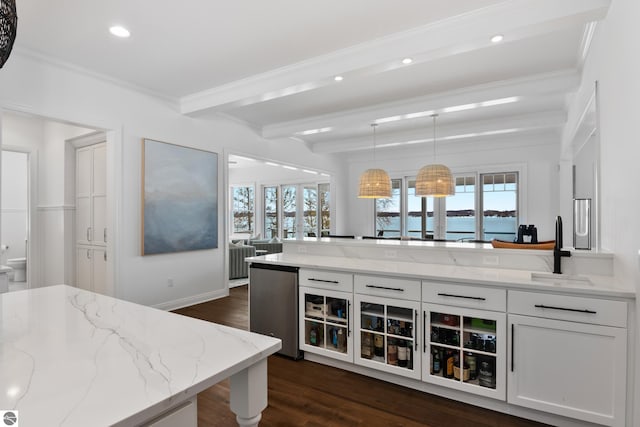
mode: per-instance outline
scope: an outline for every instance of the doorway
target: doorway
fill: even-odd
[[[1,181],[2,185],[1,192],[1,216],[0,235],[2,239],[0,247],[0,264],[12,268],[8,274],[9,282],[9,291],[29,289],[29,277],[28,260],[29,228],[29,152],[2,149]]]

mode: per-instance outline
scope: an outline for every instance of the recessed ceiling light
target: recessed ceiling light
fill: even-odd
[[[495,43],[499,43],[499,42],[503,41],[504,37],[502,34],[496,34],[498,35],[494,35],[491,39],[491,42]]]
[[[338,75],[334,77],[334,80],[338,82],[342,81],[343,80],[343,76],[339,75]]]
[[[110,33],[115,36],[122,38],[126,38],[130,36],[130,32],[125,28],[121,26],[113,26],[109,28]]]
[[[413,59],[408,57],[406,59],[405,57],[402,61],[403,64],[408,65],[406,64],[411,64],[413,61]]]
[[[293,170],[298,170],[298,168],[296,167],[285,165],[281,166],[286,169]]]

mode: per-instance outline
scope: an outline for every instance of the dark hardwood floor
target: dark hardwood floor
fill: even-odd
[[[538,427],[542,424],[446,399],[349,372],[306,361],[294,361],[274,354],[268,360],[268,374],[269,406],[264,412],[260,425],[264,427],[297,426],[315,427],[342,426],[376,426],[480,427],[491,426]],[[229,297],[176,310],[177,313],[242,329],[248,329],[248,316],[247,285],[231,289]],[[198,397],[198,427],[217,427],[236,426],[235,417],[229,409],[229,382],[225,381],[202,392]]]

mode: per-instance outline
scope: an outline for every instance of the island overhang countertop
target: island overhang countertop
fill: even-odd
[[[63,285],[58,285],[30,290],[0,294],[0,410],[17,410],[21,427],[58,425],[69,426],[136,425],[149,420],[222,380],[243,372],[264,360],[280,348],[281,342],[277,339],[151,308]],[[263,396],[266,402],[266,362],[264,362],[265,391]]]
[[[620,283],[610,276],[586,275],[554,275],[550,272],[471,266],[409,262],[398,260],[370,259],[286,252],[246,258],[247,262],[256,263],[295,266],[303,268],[326,269],[362,274],[369,274],[447,282],[488,286],[498,286],[523,290],[565,292],[570,294],[625,298],[635,298],[636,294],[632,288]]]

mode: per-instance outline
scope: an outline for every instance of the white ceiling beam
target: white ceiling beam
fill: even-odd
[[[515,135],[519,133],[549,129],[560,129],[565,123],[567,119],[565,111],[552,111],[551,112],[535,113],[512,116],[506,116],[495,119],[483,120],[452,125],[437,126],[437,141],[444,146],[447,142],[465,139],[470,140],[476,138],[491,136],[491,132],[497,132],[493,135]],[[382,149],[390,147],[414,146],[433,142],[431,131],[426,129],[415,129],[385,134],[379,132],[376,137],[376,149]],[[318,154],[339,153],[368,150],[373,150],[373,141],[371,136],[366,136],[321,142],[317,142],[312,145],[312,151]]]
[[[418,62],[425,62],[440,58],[491,46],[489,38],[496,33],[510,34],[514,39],[530,37],[552,31],[570,23],[584,23],[604,18],[611,0],[511,0],[410,30],[374,40],[274,70],[183,97],[180,101],[180,110],[184,115],[210,109],[219,109],[252,104],[295,94],[331,84],[340,84],[333,81],[333,77],[338,74],[351,78],[359,74],[379,73],[393,69],[402,57],[411,56]]]
[[[378,119],[422,111],[439,110],[449,107],[515,96],[522,97],[524,102],[533,98],[540,99],[548,96],[552,97],[574,91],[580,86],[580,74],[574,70],[568,70],[563,72],[532,76],[459,89],[421,97],[378,105],[373,108],[370,107],[338,112],[306,119],[280,123],[264,126],[262,130],[262,137],[269,139],[287,137],[306,130],[331,127],[336,130],[353,127],[353,123],[369,124]],[[330,132],[322,136],[329,137]]]

